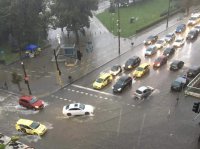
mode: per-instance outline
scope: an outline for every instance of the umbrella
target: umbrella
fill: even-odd
[[[27,51],[34,51],[38,48],[40,48],[38,46],[33,44],[30,44],[26,46],[25,49]]]

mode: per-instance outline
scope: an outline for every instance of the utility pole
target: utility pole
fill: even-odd
[[[120,25],[120,18],[119,5],[119,0],[118,0],[117,7],[118,18],[117,22],[118,30],[118,53],[120,57],[120,34],[121,30]]]
[[[168,6],[167,19],[166,30],[168,27],[169,15],[170,10],[170,6],[171,0],[169,0]]]
[[[56,50],[54,48],[54,54],[56,65],[56,69],[57,69],[56,73],[57,79],[59,83],[59,84],[62,88],[63,85],[61,77],[61,73],[57,60]]]
[[[32,95],[29,83],[29,79],[27,75],[23,61],[21,63],[23,69],[24,75],[24,79],[26,85],[27,83],[28,92],[29,90],[29,95]]]

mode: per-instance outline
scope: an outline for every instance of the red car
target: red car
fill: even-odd
[[[38,110],[43,108],[44,106],[44,102],[42,100],[38,99],[34,96],[21,96],[19,100],[19,104],[22,106],[27,108],[30,109]]]
[[[154,61],[153,66],[153,67],[157,67],[157,68],[161,66],[162,65],[167,63],[167,57],[165,56],[160,56]]]

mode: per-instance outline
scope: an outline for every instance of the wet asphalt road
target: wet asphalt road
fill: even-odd
[[[1,93],[0,128],[2,133],[10,135],[19,134],[15,131],[14,124],[20,118],[26,118],[35,120],[47,125],[49,130],[43,137],[27,136],[22,136],[20,141],[40,149],[81,149],[83,148],[92,149],[166,149],[170,148],[177,149],[198,149],[197,139],[199,134],[199,130],[198,121],[192,121],[195,115],[192,111],[193,102],[198,100],[191,97],[186,97],[181,93],[170,93],[170,87],[171,81],[175,79],[178,75],[184,74],[189,66],[195,65],[199,65],[199,45],[200,37],[191,44],[186,43],[183,48],[177,49],[174,56],[169,59],[168,63],[155,71],[151,66],[150,73],[140,79],[136,79],[131,88],[127,88],[122,94],[117,95],[113,95],[111,87],[114,82],[100,91],[93,90],[91,85],[100,72],[108,70],[114,64],[119,64],[123,65],[126,60],[133,55],[137,55],[141,57],[143,62],[148,62],[152,65],[156,56],[149,58],[144,58],[144,46],[140,45],[123,55],[77,81],[70,85],[49,96],[44,98],[46,105],[45,109],[39,112],[32,111],[21,108],[17,104],[17,96],[5,93]],[[79,117],[67,118],[62,115],[62,106],[73,102],[79,102],[95,106],[95,115],[87,117]],[[143,85],[148,85],[155,88],[154,92],[147,100],[134,100],[132,96],[133,91]],[[174,59],[182,59],[185,63],[183,68],[176,72],[169,71],[169,64]],[[176,99],[179,95],[180,99],[178,103]],[[120,74],[130,74],[131,71]]]

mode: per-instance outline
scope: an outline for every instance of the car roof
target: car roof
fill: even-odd
[[[178,28],[183,27],[187,25],[184,24],[181,24],[176,27]]]
[[[142,92],[148,88],[145,86],[141,86],[143,87],[138,87],[140,88],[136,89]]]
[[[129,78],[129,76],[125,75],[123,77],[122,75],[119,79],[119,80],[123,81]]]
[[[99,78],[104,79],[109,76],[110,76],[110,73],[101,73],[99,77]]]
[[[69,104],[69,109],[74,108],[76,108],[80,106],[80,103],[71,103],[73,104]]]
[[[173,49],[172,45],[171,47],[167,47],[164,51],[171,51]]]
[[[20,99],[23,99],[28,101],[32,99],[32,98],[36,96],[21,96]]]
[[[148,63],[144,63],[142,64],[138,67],[142,67],[143,68],[147,66],[148,65],[150,65]]]
[[[32,124],[33,121],[32,120],[24,119],[19,119],[17,122],[17,124],[21,124],[26,125],[28,126]]]
[[[163,55],[160,56],[156,58],[156,60],[159,59],[163,59],[167,57]]]
[[[178,77],[178,79],[177,77],[175,81],[180,82],[185,82],[186,78],[182,77]]]

